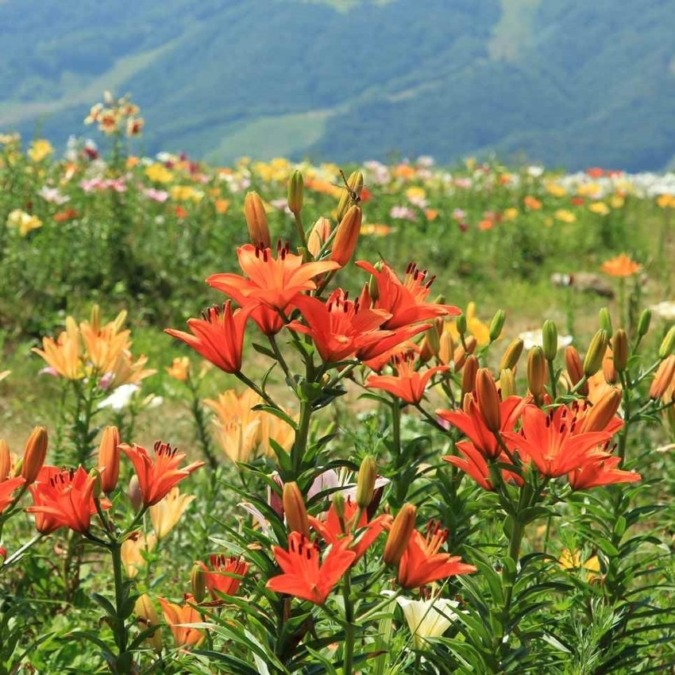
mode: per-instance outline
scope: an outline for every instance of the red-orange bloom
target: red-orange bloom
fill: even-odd
[[[386,263],[382,263],[380,270],[367,261],[358,261],[357,265],[372,274],[376,280],[378,292],[375,307],[384,310],[393,316],[384,324],[382,328],[393,329],[406,326],[440,316],[461,314],[461,310],[455,306],[425,302],[435,277],[428,278],[426,271],[420,271],[414,263],[408,265],[403,283],[400,281],[394,272]]]
[[[163,499],[171,489],[194,471],[205,464],[199,460],[179,469],[179,464],[186,457],[185,453],[179,453],[168,444],[157,441],[154,445],[154,457],[150,455],[146,449],[138,445],[121,444],[120,448],[131,460],[138,478],[143,504],[147,507],[154,505]]]
[[[336,289],[324,303],[314,297],[299,295],[293,303],[300,311],[307,325],[294,321],[289,324],[290,329],[310,335],[322,359],[326,362],[335,363],[346,359],[354,355],[356,351],[381,342],[383,338],[391,335],[391,331],[378,330],[380,326],[390,315],[385,312],[361,307],[359,299],[352,301],[348,299],[348,294],[341,289]]]
[[[476,567],[462,562],[460,557],[438,552],[448,535],[448,531],[440,528],[438,524],[430,522],[427,529],[426,537],[416,530],[413,533],[399,563],[398,572],[398,583],[403,587],[408,589],[417,588],[433,582],[453,575],[468,574],[477,571]]]
[[[279,246],[276,260],[270,248],[247,244],[238,248],[237,253],[240,266],[247,277],[229,273],[214,274],[206,280],[209,285],[233,297],[233,292],[248,299],[255,299],[274,309],[283,311],[299,293],[317,288],[313,278],[326,272],[339,268],[338,262],[324,261],[304,263],[302,256],[290,253],[289,245]]]
[[[299,532],[291,532],[288,541],[289,551],[274,546],[274,554],[283,573],[268,580],[266,587],[270,590],[295,596],[317,604],[323,604],[332,590],[355,560],[356,553],[349,549],[352,537],[345,537],[331,547],[322,564],[318,547]]]
[[[351,498],[347,498],[344,503],[344,516],[341,522],[333,503],[331,505],[324,521],[312,516],[308,517],[310,525],[327,544],[336,545],[347,536],[353,541],[349,547],[356,555],[353,564],[357,562],[374,542],[381,533],[390,523],[393,518],[389,515],[380,515],[369,522],[366,510],[362,509],[358,523],[355,522],[359,509],[355,502]],[[355,531],[355,537],[350,537],[351,531]]]
[[[209,566],[202,562],[198,562],[204,573],[203,576],[205,584],[215,603],[220,604],[223,600],[222,595],[235,595],[241,583],[243,577],[248,572],[249,564],[238,557],[227,557],[223,555],[211,555],[209,558]]]
[[[22,476],[17,476],[17,477],[5,479],[0,484],[0,514],[14,501],[14,493],[17,488],[24,484],[25,480]]]
[[[233,311],[229,301],[223,305],[222,314],[218,307],[212,307],[206,310],[204,319],[190,318],[187,323],[193,334],[173,329],[165,329],[166,333],[181,340],[223,371],[229,373],[236,373],[241,370],[243,345],[245,326],[250,312],[248,308]]]
[[[621,254],[613,258],[609,259],[602,263],[601,268],[602,271],[611,276],[618,277],[626,277],[631,276],[640,271],[641,266],[625,254]]]
[[[610,456],[594,462],[589,462],[582,466],[568,473],[568,480],[573,489],[578,490],[588,489],[594,487],[617,483],[634,482],[641,480],[641,475],[636,472],[622,470],[617,467],[621,461],[619,457]]]
[[[490,491],[495,489],[491,480],[489,467],[484,454],[477,450],[473,443],[466,441],[461,441],[456,444],[457,449],[465,456],[463,457],[449,455],[441,458],[457,467],[469,475],[484,489]],[[512,481],[519,485],[523,484],[522,478],[514,472],[506,470],[502,470],[502,475],[505,481]],[[510,463],[508,458],[503,452],[499,457],[499,461],[506,464]]]
[[[472,397],[467,399],[466,410],[462,411],[436,410],[436,414],[442,419],[456,427],[471,440],[475,447],[487,458],[497,458],[502,452],[496,437],[487,427],[477,401],[475,392]],[[512,396],[499,403],[501,424],[501,433],[512,431],[526,404],[527,400],[517,396]]]
[[[91,516],[97,512],[94,496],[94,491],[98,479],[96,475],[91,475],[81,466],[76,469],[60,470],[54,467],[43,467],[36,482],[29,487],[34,500],[34,505],[26,509],[27,512],[36,514],[36,527],[42,534],[48,534],[62,527],[67,527],[82,534],[89,531],[91,524]],[[104,509],[110,508],[110,502],[101,499],[100,506]]]
[[[203,619],[201,615],[195,607],[189,603],[194,603],[194,599],[191,595],[186,595],[184,604],[182,605],[172,603],[161,597],[158,598],[163,612],[164,618],[171,630],[177,646],[182,647],[198,646],[205,637],[204,631],[194,628],[186,626],[186,624],[202,623]]]
[[[392,361],[397,375],[372,375],[367,378],[365,385],[370,388],[381,389],[393,395],[410,404],[417,404],[422,400],[427,384],[436,373],[448,370],[448,366],[436,366],[421,372],[415,370],[413,354],[407,354],[400,357],[395,357]]]
[[[547,413],[532,405],[528,405],[522,413],[522,427],[520,433],[504,432],[503,436],[512,451],[518,450],[522,458],[533,461],[542,475],[550,477],[558,477],[582,467],[588,463],[607,458],[608,454],[600,447],[613,436],[609,431],[578,432],[577,428],[579,424],[576,411],[570,407],[563,405]]]

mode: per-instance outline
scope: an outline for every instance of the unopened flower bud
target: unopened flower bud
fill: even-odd
[[[303,199],[304,183],[302,174],[299,170],[295,170],[290,177],[288,187],[288,206],[291,212],[296,215],[299,214],[303,206]]]
[[[443,325],[442,321],[435,321],[426,332],[424,340],[421,348],[420,359],[424,362],[428,361],[432,356],[439,357],[441,347],[440,336],[443,329]],[[439,329],[439,323],[440,325],[440,332]]]
[[[651,321],[652,314],[649,309],[645,309],[641,314],[638,321],[637,330],[638,335],[640,338],[644,337],[647,333],[649,329]]]
[[[349,177],[347,181],[347,186],[344,190],[339,201],[337,209],[337,219],[342,220],[353,200],[352,195],[360,196],[364,181],[362,172],[358,171],[354,171]]]
[[[477,371],[475,382],[477,400],[483,420],[486,426],[491,432],[496,433],[500,431],[501,427],[501,416],[499,395],[492,375],[488,368],[482,368]]]
[[[627,335],[624,329],[618,329],[612,338],[612,353],[614,366],[617,371],[622,372],[626,369],[627,365],[629,348]]]
[[[255,246],[262,245],[268,248],[271,246],[271,241],[267,218],[263,201],[257,193],[252,191],[247,193],[244,202],[244,213],[251,241]]]
[[[665,359],[672,354],[675,348],[675,326],[672,326],[662,341],[659,350],[658,354],[661,359]]]
[[[473,355],[467,356],[467,358],[463,367],[462,372],[461,392],[462,398],[468,393],[472,393],[474,390],[476,382],[476,378],[479,366],[478,359]]]
[[[547,319],[544,323],[542,328],[543,348],[544,357],[548,361],[552,361],[556,358],[558,346],[558,333],[556,325],[553,321]]]
[[[93,481],[92,495],[94,499],[99,499],[101,495],[102,486],[101,477],[101,473],[98,469],[94,468],[90,470],[88,475]]]
[[[622,394],[620,390],[611,387],[595,404],[585,415],[580,426],[580,432],[591,432],[604,431],[617,412],[622,399]]]
[[[494,315],[490,324],[489,329],[489,337],[491,343],[498,339],[501,335],[502,331],[505,321],[505,312],[500,308]]]
[[[356,490],[356,500],[357,506],[363,509],[368,507],[373,499],[376,479],[377,477],[377,466],[373,456],[367,456],[362,460],[358,474]]]
[[[607,307],[602,307],[599,312],[599,318],[600,328],[605,331],[607,335],[612,335],[613,333],[612,321],[610,313]]]
[[[602,367],[603,375],[606,383],[611,384],[616,383],[619,378],[618,372],[615,367],[613,358],[613,354],[610,348],[608,347],[603,358]]]
[[[99,446],[98,459],[98,465],[102,472],[101,479],[103,491],[107,494],[113,491],[117,485],[120,469],[120,436],[117,427],[113,426],[109,426],[104,429]]]
[[[159,617],[150,597],[146,594],[142,594],[137,598],[134,608],[134,613],[137,618],[139,624],[142,632],[155,628],[154,632],[150,633],[146,639],[146,643],[150,645],[155,651],[160,652],[162,648],[162,642],[161,629]]]
[[[45,461],[48,447],[48,439],[47,430],[43,427],[38,426],[33,430],[26,443],[23,455],[23,460],[21,474],[25,480],[27,485],[34,483]]]
[[[133,474],[129,482],[128,489],[128,496],[134,511],[138,511],[144,503],[139,480],[136,474]]]
[[[5,440],[0,439],[0,482],[5,481],[9,476],[11,469],[11,456],[8,444]]]
[[[529,351],[528,356],[527,375],[528,387],[530,391],[535,398],[539,398],[544,393],[544,389],[547,377],[547,365],[543,349],[539,346],[535,346]]]
[[[499,366],[499,370],[501,371],[509,369],[510,370],[515,368],[522,353],[524,346],[524,341],[520,338],[516,338],[509,344],[500,361]]]
[[[590,377],[596,373],[602,366],[602,362],[608,342],[608,338],[607,333],[603,330],[598,330],[593,337],[590,344],[583,363],[583,372],[586,377]]]
[[[671,355],[663,360],[657,369],[649,391],[649,397],[654,400],[661,399],[673,382],[675,375],[675,355]]]
[[[289,531],[296,531],[302,533],[304,536],[309,537],[309,528],[308,517],[302,494],[296,482],[288,482],[283,485],[282,500],[287,524]]]
[[[314,258],[318,256],[323,246],[330,236],[331,232],[331,224],[329,219],[321,216],[315,223],[308,237],[307,248]]]
[[[362,212],[359,206],[351,206],[338,225],[332,246],[331,259],[336,262],[341,266],[345,266],[350,260],[356,249],[360,232],[362,219]]]
[[[268,486],[268,504],[279,517],[283,517],[284,509],[280,493],[283,489],[283,482],[277,472],[274,472],[271,476],[272,481],[281,489],[278,491]]]
[[[466,315],[463,313],[457,317],[456,322],[456,329],[460,335],[465,335],[467,328],[467,322]]]
[[[443,330],[440,334],[440,348],[438,357],[441,363],[447,365],[452,361],[454,361],[455,347],[453,339],[449,331]]]
[[[499,381],[499,387],[502,400],[516,394],[515,377],[513,369],[505,369],[501,371]]]
[[[198,561],[192,566],[191,577],[191,586],[192,594],[197,603],[201,603],[204,599],[206,595],[206,585],[203,567]]]
[[[332,504],[335,512],[338,518],[342,521],[344,521],[345,515],[345,504],[346,504],[344,495],[340,492],[335,492],[332,497]]]
[[[583,367],[579,353],[573,346],[568,346],[565,352],[565,359],[567,372],[571,383],[574,388],[583,378]],[[587,382],[583,384],[579,391],[583,395],[588,395],[588,387]]]
[[[395,518],[385,544],[383,559],[386,565],[397,565],[400,561],[411,537],[415,527],[416,508],[413,504],[405,503]]]

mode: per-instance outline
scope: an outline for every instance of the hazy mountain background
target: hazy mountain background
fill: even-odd
[[[244,154],[262,158],[280,155],[344,161],[430,154],[442,162],[495,151],[503,159],[539,161],[572,169],[596,165],[634,170],[663,168],[675,162],[675,0],[219,0],[0,0],[0,130],[18,129],[27,137],[39,132],[61,146],[70,133],[84,133],[81,120],[106,88],[131,95],[141,106],[148,127],[142,142],[144,151],[181,150],[219,163]]]

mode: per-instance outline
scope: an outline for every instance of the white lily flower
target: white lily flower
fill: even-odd
[[[453,610],[457,608],[459,603],[455,601],[442,598],[426,600],[414,600],[400,596],[396,599],[403,611],[406,620],[413,635],[414,644],[417,649],[424,649],[428,638],[440,637],[458,616]]]

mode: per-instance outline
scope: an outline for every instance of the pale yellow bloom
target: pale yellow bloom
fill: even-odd
[[[27,152],[28,157],[34,162],[40,162],[53,153],[54,149],[50,142],[45,139],[35,139],[32,143]]]
[[[175,526],[179,521],[185,511],[196,497],[193,495],[181,494],[178,486],[176,486],[159,502],[149,508],[152,525],[158,540],[163,539]]]
[[[426,199],[426,192],[423,188],[419,187],[410,187],[405,191],[405,195],[408,200],[413,202]]]
[[[370,235],[379,237],[383,237],[388,235],[392,231],[391,227],[385,224],[362,224],[360,230],[360,234],[365,235]]]
[[[20,235],[25,236],[32,230],[42,227],[43,223],[38,217],[27,213],[20,209],[16,209],[8,214],[6,226],[18,229]]]
[[[204,196],[203,192],[194,188],[194,187],[187,185],[177,185],[170,188],[169,192],[172,199],[176,201],[190,201],[197,202],[201,201]]]
[[[470,302],[467,306],[466,314],[467,332],[475,337],[479,347],[488,344],[490,340],[489,333],[489,326],[476,317],[476,306],[475,302]],[[444,323],[443,332],[447,332],[456,344],[460,339],[459,333],[456,327],[456,322],[452,321]]]
[[[618,194],[616,194],[611,197],[610,204],[613,209],[619,209],[624,207],[625,203],[625,196]],[[673,204],[675,208],[675,201],[674,199]]]
[[[548,181],[545,186],[547,192],[551,195],[555,197],[560,198],[567,194],[567,190],[563,186],[558,183],[552,181]]]
[[[154,163],[145,169],[145,175],[150,181],[160,183],[168,183],[172,181],[174,177],[172,172],[162,164],[158,163]]]
[[[145,567],[147,554],[155,548],[157,542],[157,538],[155,534],[146,535],[139,531],[134,533],[122,543],[121,550],[121,557],[126,573],[129,578],[135,578],[142,567]]]
[[[427,642],[429,638],[440,637],[449,627],[457,617],[455,610],[458,606],[458,602],[442,598],[426,600],[413,600],[403,597],[398,597],[397,601],[401,607],[413,637],[415,648],[424,649],[428,647]]]
[[[175,357],[172,362],[171,366],[166,368],[168,375],[173,378],[180,381],[186,381],[189,375],[190,369],[190,362],[189,358],[184,356],[185,357]]]
[[[600,201],[598,202],[594,202],[588,206],[590,211],[596,214],[603,216],[610,214],[610,209],[605,202]]]
[[[657,197],[656,202],[657,206],[662,209],[671,208],[675,208],[675,195],[667,194],[662,194]]]
[[[554,214],[555,219],[568,224],[576,222],[576,216],[571,211],[564,209],[558,209]]]
[[[600,575],[600,562],[597,556],[592,556],[582,563],[581,560],[581,555],[579,551],[572,551],[565,549],[558,560],[560,567],[565,570],[582,569],[586,570],[590,579]]]
[[[510,207],[505,209],[503,213],[503,219],[506,221],[513,221],[518,217],[519,213],[518,209],[514,207]]]

